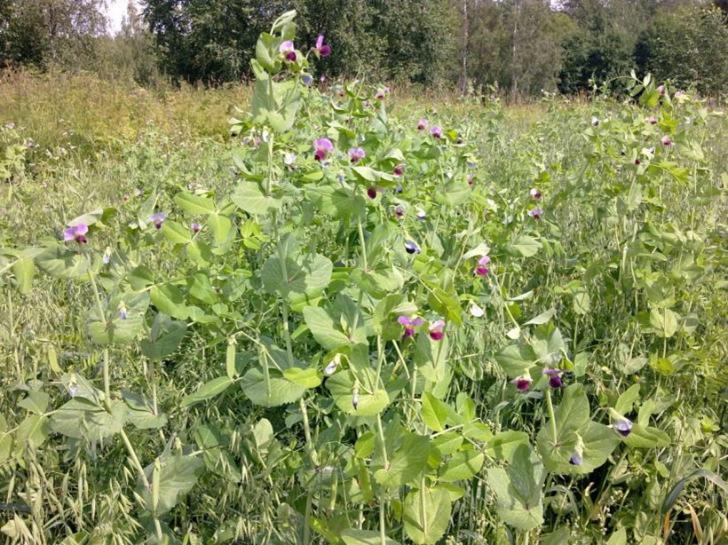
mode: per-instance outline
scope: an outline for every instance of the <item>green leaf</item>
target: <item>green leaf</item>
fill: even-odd
[[[240,182],[231,196],[232,202],[244,211],[254,215],[264,215],[281,208],[282,202],[274,198],[265,196],[256,182]]]
[[[182,320],[188,318],[188,313],[183,293],[178,287],[170,283],[152,287],[150,291],[151,301],[159,311],[172,317]]]
[[[464,450],[454,453],[452,456],[441,468],[440,474],[438,478],[440,482],[453,482],[470,479],[479,472],[483,465],[484,461],[484,453],[473,450]]]
[[[450,412],[450,408],[442,401],[436,398],[430,392],[425,392],[422,397],[422,418],[426,425],[433,430],[439,432],[444,431],[445,427],[445,423]]]
[[[89,261],[88,257],[78,252],[59,244],[55,244],[42,250],[35,256],[35,262],[40,269],[51,276],[61,278],[77,278],[85,274],[89,271]]]
[[[186,244],[192,241],[191,230],[174,221],[168,220],[165,222],[164,227],[161,231],[165,238],[174,244]]]
[[[101,310],[95,307],[91,311],[86,322],[86,326],[90,337],[98,345],[125,344],[135,340],[141,331],[144,325],[146,311],[150,302],[150,295],[145,292],[141,293],[122,293],[115,296],[110,299],[103,310],[104,314],[100,314]]]
[[[174,454],[160,457],[160,471],[158,476],[159,484],[157,509],[155,514],[159,516],[168,512],[176,506],[182,496],[188,493],[195,485],[199,474],[204,464],[200,458],[189,455]],[[152,500],[151,491],[142,487],[141,494],[148,509],[152,507]],[[149,482],[153,481],[154,462],[144,469],[146,475]]]
[[[121,401],[111,401],[111,414],[103,408],[83,398],[74,398],[67,402],[54,412],[50,420],[50,428],[53,432],[77,439],[85,438],[88,442],[98,441],[116,434],[120,432],[127,420],[128,409],[125,403]]]
[[[307,326],[318,343],[327,350],[334,350],[343,346],[350,346],[367,343],[366,331],[364,325],[364,319],[359,310],[357,305],[347,298],[339,297],[336,305],[328,310],[318,307],[307,306],[303,310],[303,315]]]
[[[627,533],[625,528],[621,528],[613,532],[606,544],[607,545],[627,545]]]
[[[207,222],[213,235],[215,246],[219,247],[225,245],[229,240],[232,232],[232,222],[230,218],[224,215],[215,213],[210,215]]]
[[[222,393],[235,382],[227,376],[222,376],[211,380],[202,385],[197,391],[184,397],[181,402],[181,408],[186,408],[198,403],[208,400]]]
[[[705,469],[698,469],[687,476],[679,480],[670,491],[665,498],[661,507],[661,513],[665,513],[670,510],[686,485],[689,482],[697,478],[702,478],[712,483],[720,488],[726,493],[728,493],[728,484],[720,476],[715,473]]]
[[[186,334],[187,326],[185,322],[173,320],[164,313],[158,313],[153,321],[150,334],[150,339],[141,341],[141,349],[145,356],[154,360],[160,360],[174,353],[178,348]]]
[[[428,436],[423,436],[407,432],[402,443],[390,458],[388,467],[375,471],[375,478],[378,483],[391,488],[396,488],[419,481],[422,473],[425,470],[432,446],[432,442]]]
[[[318,254],[314,254],[298,259],[286,256],[285,263],[285,275],[283,270],[281,258],[277,255],[271,256],[264,264],[261,273],[264,287],[268,293],[276,293],[285,298],[292,294],[314,293],[327,287],[331,279],[334,264],[327,258]]]
[[[438,313],[450,321],[457,325],[462,325],[462,308],[456,293],[453,291],[448,292],[436,286],[429,291],[428,300],[431,307]]]
[[[529,447],[522,443],[516,450],[511,464],[507,470],[497,467],[488,469],[488,483],[495,493],[497,500],[498,515],[505,523],[521,530],[530,530],[543,525],[543,509],[541,487],[543,476],[543,467],[532,461]]]
[[[307,389],[316,388],[321,384],[322,379],[315,367],[304,369],[296,367],[291,367],[283,371],[283,376],[288,380]]]
[[[631,431],[629,435],[623,439],[623,442],[631,448],[646,448],[663,447],[669,445],[671,442],[670,436],[665,432],[657,428],[650,426],[643,426],[638,423],[634,423]]]
[[[650,312],[650,324],[658,336],[668,338],[672,337],[677,332],[680,318],[676,313],[669,309],[663,308],[665,309],[652,308]]]
[[[18,402],[18,406],[38,415],[43,415],[46,411],[51,397],[47,393],[37,390],[30,390],[27,396]]]
[[[409,538],[416,544],[434,545],[445,533],[449,524],[452,507],[452,502],[448,490],[443,487],[417,489],[409,492],[405,498],[403,507],[404,509],[403,516],[405,531]]]
[[[640,398],[640,384],[634,384],[620,395],[614,407],[615,411],[621,415],[626,415],[630,413]]]
[[[337,405],[344,413],[359,416],[374,416],[381,413],[389,405],[390,401],[387,391],[378,387],[378,379],[374,370],[369,368],[364,368],[357,371],[355,376],[353,369],[338,372],[327,380],[326,385]],[[358,398],[357,408],[353,404],[355,385]]]
[[[32,285],[35,272],[35,261],[30,257],[20,257],[13,265],[12,270],[15,277],[16,285],[18,290],[21,294],[26,295],[32,291]]]
[[[493,356],[503,370],[510,378],[514,378],[524,374],[537,360],[537,358],[532,348],[526,344],[519,343],[507,346]]]
[[[539,241],[527,235],[522,235],[515,240],[508,248],[509,253],[526,257],[531,257],[537,254],[540,249],[541,249],[542,245]]]
[[[267,379],[262,370],[256,367],[248,370],[242,378],[242,387],[245,394],[254,404],[265,407],[274,407],[295,402],[303,396],[306,390],[306,387],[288,380],[282,376],[280,372],[274,369],[269,370],[269,376]]]
[[[527,433],[520,431],[508,430],[497,434],[491,439],[487,443],[486,453],[497,460],[507,461],[511,461],[518,447],[523,444],[528,445],[529,437]]]
[[[167,416],[154,411],[153,405],[146,397],[126,390],[122,390],[122,397],[127,406],[126,421],[134,426],[138,429],[157,429],[163,427],[167,422]]]
[[[205,215],[215,213],[215,204],[213,200],[208,198],[185,192],[176,195],[174,198],[175,203],[186,212],[193,215]]]

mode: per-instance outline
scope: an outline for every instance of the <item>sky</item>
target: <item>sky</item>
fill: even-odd
[[[111,34],[115,34],[119,32],[121,28],[121,24],[122,20],[126,14],[128,0],[107,0],[107,15],[109,19],[109,27]]]

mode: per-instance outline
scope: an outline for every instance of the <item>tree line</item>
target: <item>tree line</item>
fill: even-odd
[[[457,87],[463,92],[500,92],[514,97],[537,96],[543,92],[579,93],[600,85],[610,85],[632,70],[671,80],[681,86],[694,86],[704,94],[719,94],[728,91],[728,0],[205,0],[144,0],[130,3],[121,33],[112,38],[105,31],[104,0],[1,0],[0,5],[0,67],[30,65],[42,70],[55,65],[68,70],[92,70],[111,77],[125,77],[147,86],[159,78],[214,85],[247,80],[257,37],[282,12],[291,8],[299,11],[299,48],[312,47],[318,35],[323,33],[335,53],[319,62],[316,71],[328,78],[357,77],[431,87]]]

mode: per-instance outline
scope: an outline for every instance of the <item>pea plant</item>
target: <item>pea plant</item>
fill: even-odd
[[[256,44],[251,108],[230,120],[236,142],[229,159],[235,182],[218,188],[186,187],[149,195],[135,211],[108,207],[83,214],[67,223],[60,237],[23,249],[5,249],[0,264],[22,294],[30,293],[37,270],[57,280],[57,286],[89,302],[87,314],[75,320],[97,357],[85,372],[61,370],[54,351],[47,355],[56,380],[29,379],[17,406],[24,416],[15,427],[0,419],[0,459],[25,469],[39,467],[29,456],[53,437],[63,437],[57,455],[68,465],[80,459],[116,461],[129,475],[119,501],[133,504],[133,529],[149,543],[203,543],[183,516],[201,487],[241,487],[252,478],[268,493],[241,500],[276,512],[274,526],[238,523],[215,534],[218,543],[244,535],[254,543],[357,545],[434,544],[450,538],[485,544],[482,527],[461,522],[468,509],[487,508],[508,543],[527,543],[544,528],[547,508],[558,514],[548,543],[566,543],[571,529],[560,513],[578,512],[576,494],[584,501],[581,522],[600,518],[601,502],[583,490],[584,478],[615,483],[615,469],[671,445],[672,438],[653,418],[666,407],[638,380],[609,389],[591,385],[592,369],[618,353],[626,380],[645,368],[667,377],[689,361],[699,320],[686,288],[707,273],[714,258],[694,216],[684,228],[663,218],[664,177],[695,185],[701,170],[698,146],[683,141],[670,97],[650,80],[629,79],[632,96],[657,116],[594,117],[582,135],[591,153],[580,175],[556,186],[555,158],[525,146],[523,183],[484,170],[471,125],[449,130],[424,116],[412,126],[388,115],[390,91],[355,81],[318,91],[312,69],[319,59],[335,53],[322,36],[305,53],[296,47],[295,11],[283,14]],[[165,396],[164,369],[186,352],[206,380],[178,385],[184,396]],[[661,518],[611,525],[610,545],[626,543],[625,527],[655,543],[666,522]],[[598,254],[561,242],[564,231],[581,229],[602,241]],[[89,533],[70,520],[58,520],[73,543],[85,543]],[[115,382],[122,367],[140,369],[135,391]],[[674,149],[683,145],[693,150],[694,172],[680,165]],[[610,313],[624,317],[624,336],[612,336]],[[664,515],[683,488],[662,491]],[[53,408],[50,390],[60,388],[67,398]],[[713,188],[693,186],[693,194],[709,198]],[[725,488],[715,471],[700,475]]]

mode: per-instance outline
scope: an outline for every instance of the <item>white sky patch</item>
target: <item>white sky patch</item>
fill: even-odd
[[[121,24],[123,19],[126,15],[127,11],[128,0],[107,0],[107,8],[106,12],[109,22],[109,32],[113,35],[117,34],[121,29]],[[138,8],[138,2],[135,2]]]

